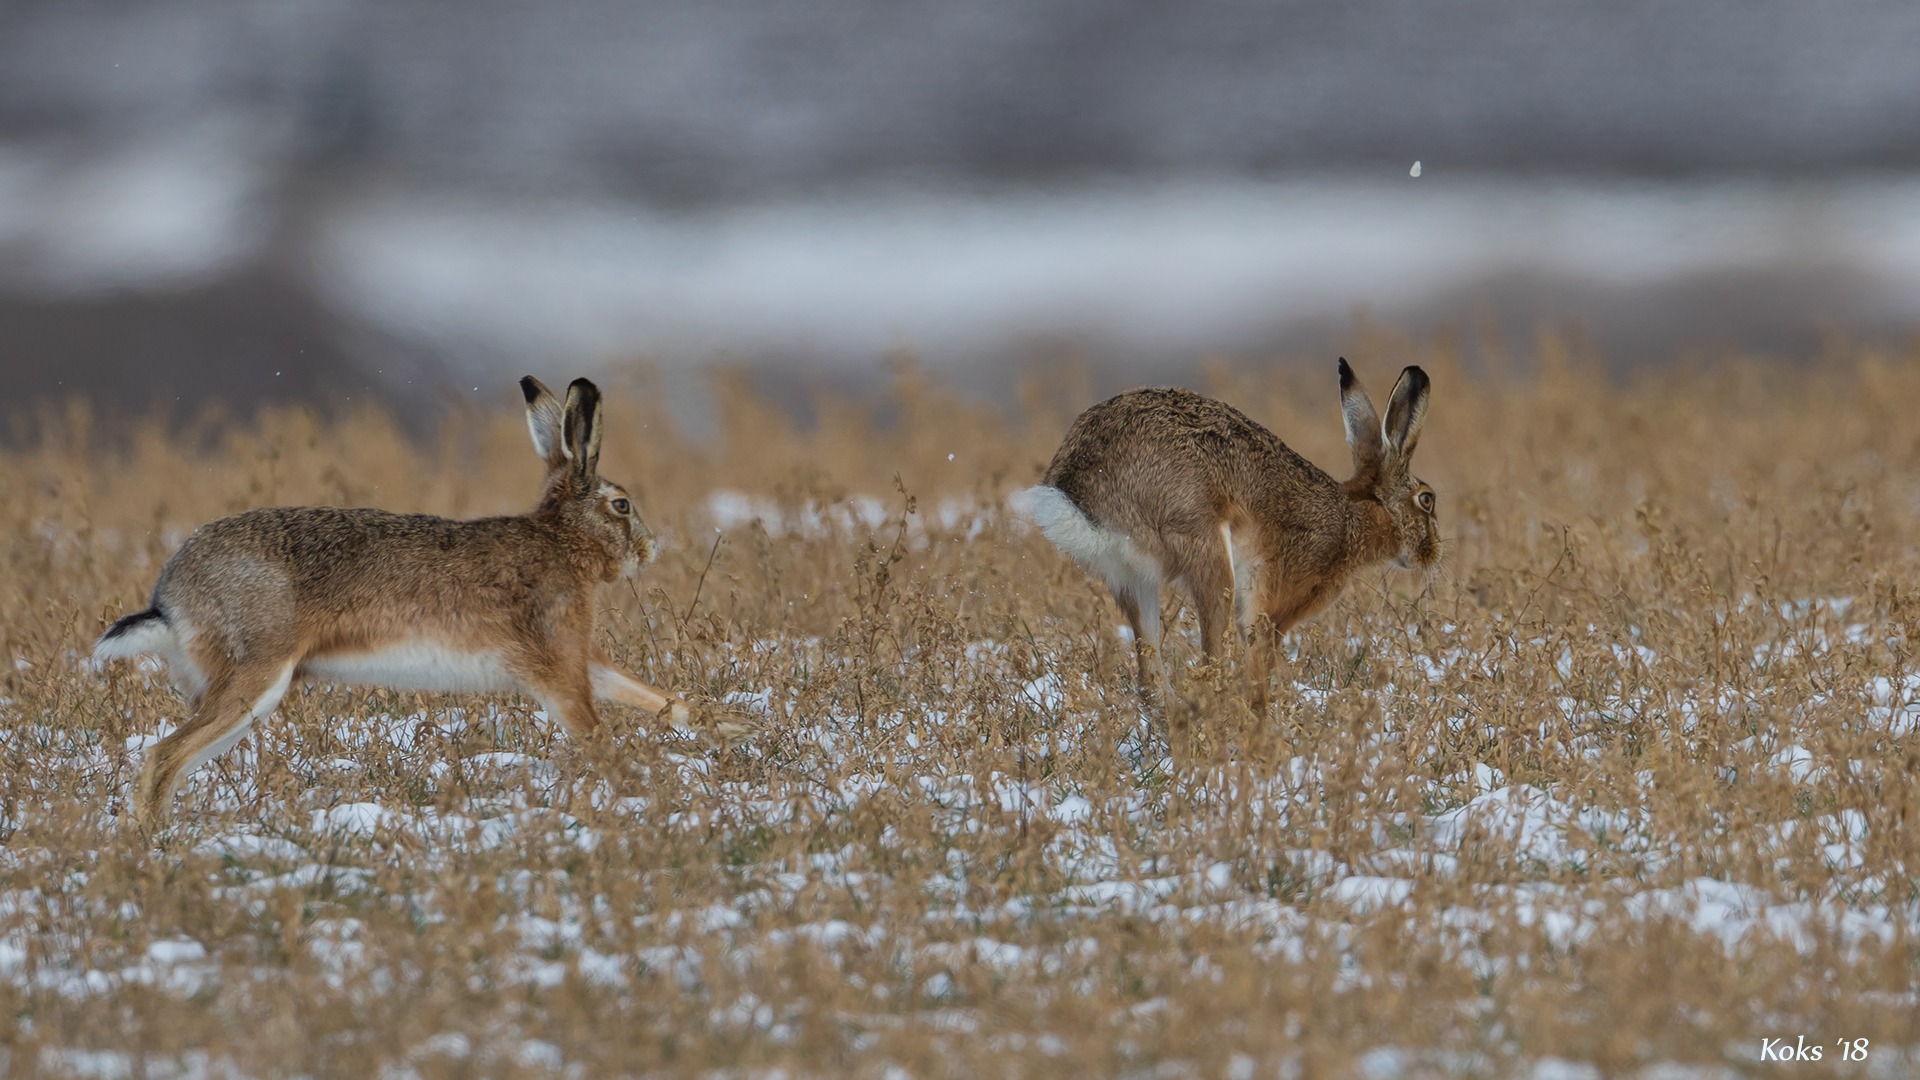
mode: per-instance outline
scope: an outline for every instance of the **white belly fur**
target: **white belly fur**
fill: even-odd
[[[500,656],[492,651],[462,652],[434,642],[411,641],[364,653],[338,654],[311,658],[301,665],[301,672],[309,682],[374,685],[398,689],[440,691],[498,691],[524,689],[521,683],[507,672]]]

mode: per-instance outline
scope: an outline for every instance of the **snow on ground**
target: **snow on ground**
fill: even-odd
[[[1062,876],[1048,890],[983,905],[967,882],[983,872],[956,843],[944,871],[926,877],[930,920],[967,933],[924,943],[907,927],[825,920],[755,938],[745,931],[762,912],[791,909],[809,889],[873,895],[879,883],[838,852],[815,852],[803,866],[745,867],[734,902],[665,916],[680,943],[622,956],[596,951],[586,930],[608,914],[578,896],[501,928],[519,945],[508,974],[531,987],[553,987],[570,976],[618,987],[642,971],[669,972],[692,985],[717,955],[747,967],[751,950],[805,938],[829,955],[906,937],[931,975],[922,989],[936,1003],[943,995],[937,968],[957,952],[1003,972],[1059,969],[1084,948],[1073,924],[1121,912],[1173,930],[1204,924],[1252,936],[1262,955],[1299,955],[1308,942],[1345,941],[1353,920],[1416,914],[1453,948],[1489,971],[1513,958],[1478,954],[1479,932],[1504,917],[1538,928],[1555,948],[1575,947],[1624,923],[1675,920],[1737,952],[1746,947],[1850,950],[1920,934],[1920,918],[1903,894],[1858,869],[1871,832],[1859,811],[1793,814],[1728,842],[1768,858],[1811,835],[1832,873],[1831,884],[1789,896],[1703,874],[1653,888],[1680,855],[1680,839],[1651,831],[1644,813],[1585,804],[1577,792],[1512,780],[1488,762],[1444,777],[1406,777],[1417,812],[1380,806],[1356,823],[1376,836],[1368,854],[1343,859],[1308,846],[1284,853],[1286,888],[1250,894],[1231,863],[1171,856],[1143,865],[1120,857],[1114,835],[1125,828],[1160,829],[1177,852],[1182,828],[1201,834],[1231,815],[1283,832],[1296,815],[1313,815],[1339,762],[1295,756],[1263,774],[1237,768],[1185,779],[1195,797],[1180,820],[1155,818],[1163,808],[1149,785],[1123,796],[1092,792],[1063,770],[1048,779],[963,771],[920,745],[953,721],[943,712],[862,716],[833,712],[796,718],[784,791],[718,779],[694,740],[660,758],[676,786],[704,793],[698,809],[659,815],[646,797],[618,797],[600,780],[573,779],[536,753],[493,749],[433,764],[435,776],[459,769],[476,794],[458,810],[328,799],[324,783],[306,792],[311,804],[267,833],[238,814],[216,831],[175,833],[232,863],[222,899],[263,906],[282,890],[364,891],[373,876],[355,860],[403,847],[429,878],[436,858],[530,842],[588,852],[644,821],[719,842],[755,830],[852,814],[866,801],[906,793],[952,839],[979,827],[981,813],[1017,816],[1040,831]],[[57,885],[0,892],[0,980],[77,999],[138,985],[188,997],[222,975],[206,941],[158,940],[130,962],[95,967],[83,942],[35,939],[30,928]],[[340,716],[314,756],[290,763],[295,772],[352,774],[374,750],[405,752],[463,731],[498,728],[501,714],[455,709],[436,714]],[[1754,736],[1736,745],[1730,780],[1805,787],[1861,763],[1829,760],[1810,747]],[[1034,754],[1070,757],[1096,718],[1072,717],[1074,674],[1051,672],[1023,680],[1013,696],[1035,715]],[[155,738],[137,735],[118,748],[74,730],[22,724],[6,736],[11,747],[64,757],[66,766],[102,778],[131,775],[115,761],[135,759]],[[1874,680],[1861,707],[1861,723],[1890,737],[1910,733],[1920,715],[1920,677]],[[1490,850],[1518,866],[1516,884],[1475,887],[1479,903],[1420,908],[1420,893]],[[184,801],[233,811],[255,799],[249,742],[226,769],[204,768],[189,781]],[[314,959],[341,981],[365,972],[357,919],[321,922],[309,944]],[[1178,778],[1143,716],[1126,765],[1144,775]],[[1386,1047],[1359,1062],[1361,1076],[1398,1077],[1433,1063],[1415,1050]],[[57,1064],[80,1076],[135,1075],[132,1058],[78,1054]],[[1405,667],[1393,679],[1414,685],[1475,661],[1461,654]],[[1540,1059],[1528,1075],[1541,1079],[1600,1075],[1583,1063]],[[786,716],[793,706],[762,693],[735,695],[734,705]],[[818,641],[779,641],[751,648],[808,652],[811,663],[832,664]],[[738,1023],[776,1032],[773,1013],[742,1000]],[[976,663],[1008,662],[1002,643],[976,641],[967,652]],[[1042,948],[1018,932],[1042,920],[1062,929]],[[893,747],[861,758],[873,771],[845,767],[848,747]],[[1603,875],[1602,888],[1563,885],[1568,870]],[[36,852],[9,847],[0,856],[9,867],[33,866]],[[715,514],[768,516],[716,495]],[[224,1075],[218,1062],[198,1061],[174,1075]],[[1383,747],[1370,743],[1349,748],[1360,760],[1377,766]],[[10,826],[56,807],[10,807]],[[411,899],[430,920],[436,903],[430,889]],[[1723,1072],[1675,1067],[1661,1076],[1720,1076]],[[1557,706],[1564,718],[1594,707],[1568,699]],[[965,1027],[970,1014],[954,1009],[935,1020]],[[593,807],[592,825],[561,807]],[[1682,701],[1675,712],[1688,716],[1709,703]],[[530,1061],[558,1053],[529,1042]],[[1390,682],[1380,701],[1399,701]]]

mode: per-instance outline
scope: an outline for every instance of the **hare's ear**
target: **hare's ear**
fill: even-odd
[[[526,376],[519,381],[526,403],[528,426],[535,450],[551,469],[557,467],[571,455],[563,436],[563,415],[561,405],[546,387],[532,376]]]
[[[1344,358],[1339,359],[1341,402],[1346,435],[1356,473],[1380,463],[1385,454],[1381,439],[1381,428],[1374,406]]]
[[[597,479],[597,461],[600,450],[602,429],[599,407],[601,396],[596,386],[588,379],[580,378],[570,383],[564,413],[564,443],[572,464],[572,475],[578,487],[589,488]]]
[[[1390,452],[1403,461],[1410,456],[1417,444],[1430,399],[1430,379],[1418,365],[1405,368],[1391,395],[1382,433]]]

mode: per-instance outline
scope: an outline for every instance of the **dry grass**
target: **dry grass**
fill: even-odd
[[[288,412],[202,451],[152,431],[100,449],[72,422],[35,452],[1,457],[4,853],[0,855],[0,1051],[12,1075],[1218,1077],[1906,1075],[1915,1052],[1920,686],[1911,651],[1920,607],[1920,357],[1844,353],[1810,369],[1738,364],[1613,381],[1549,341],[1524,367],[1470,373],[1443,348],[1379,339],[1353,355],[1379,392],[1404,361],[1427,365],[1436,394],[1417,469],[1440,490],[1451,572],[1430,582],[1381,570],[1294,639],[1293,691],[1256,719],[1217,671],[1183,682],[1178,761],[1145,734],[1110,599],[1031,532],[1005,523],[1002,498],[1036,477],[1084,392],[1035,386],[1017,420],[965,406],[903,369],[881,424],[849,402],[819,402],[820,426],[803,432],[739,385],[722,394],[720,439],[691,446],[637,386],[610,386],[606,472],[634,484],[670,548],[639,586],[606,592],[609,648],[655,682],[766,712],[770,731],[749,749],[713,750],[623,714],[615,782],[517,700],[309,688],[184,790],[175,827],[153,848],[124,827],[124,796],[145,740],[181,707],[156,672],[90,669],[84,655],[107,618],[140,607],[161,561],[197,522],[253,505],[319,502],[474,515],[523,507],[540,473],[517,413],[469,417],[426,445],[374,414],[325,425]],[[1207,381],[1314,460],[1340,470],[1345,459],[1331,368],[1307,376],[1219,368]],[[1760,1064],[1765,1039],[1823,1045],[1820,1064]],[[1838,1040],[1870,1040],[1871,1062],[1843,1065]]]

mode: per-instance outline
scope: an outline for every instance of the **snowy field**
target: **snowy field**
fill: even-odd
[[[758,739],[726,748],[610,708],[618,749],[592,755],[520,699],[310,687],[184,788],[173,825],[148,843],[124,819],[139,755],[181,714],[157,665],[98,668],[83,657],[104,616],[134,608],[177,533],[154,527],[162,464],[186,451],[151,445],[109,467],[23,454],[6,462],[10,537],[0,953],[8,1073],[62,1076],[932,1076],[1717,1078],[1757,1075],[1908,1076],[1920,1067],[1916,962],[1920,673],[1911,666],[1917,449],[1880,415],[1920,383],[1913,359],[1863,358],[1841,377],[1701,375],[1628,390],[1549,366],[1522,383],[1478,384],[1428,357],[1440,393],[1419,464],[1441,493],[1453,549],[1445,575],[1366,574],[1329,615],[1294,636],[1272,713],[1251,715],[1237,669],[1198,669],[1192,616],[1178,621],[1176,700],[1164,711],[1141,706],[1111,601],[1003,508],[1060,426],[1043,415],[1021,430],[933,401],[921,422],[856,433],[761,432],[762,442],[666,464],[611,435],[605,461],[632,468],[670,550],[639,585],[608,590],[602,639],[643,676],[762,721]],[[380,502],[475,514],[486,499],[419,474],[364,429],[310,431],[313,465],[277,458],[274,500],[327,500],[329,483],[381,486]],[[1325,401],[1250,380],[1228,390],[1318,461],[1338,466],[1338,421]],[[214,490],[172,496],[205,517],[266,468],[273,423],[202,461]],[[531,471],[506,416],[460,451],[473,470]],[[950,446],[1006,457],[999,489],[945,481]],[[1809,399],[1854,416],[1843,428],[1806,420]],[[90,519],[53,489],[88,491]]]

